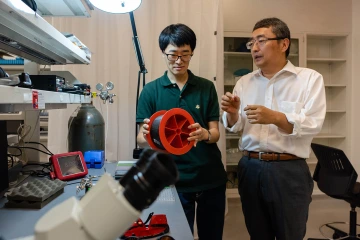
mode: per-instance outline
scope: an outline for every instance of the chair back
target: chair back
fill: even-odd
[[[346,198],[351,197],[354,186],[358,175],[349,160],[345,154],[342,150],[318,144],[312,143],[311,146],[318,160],[314,174],[313,178],[317,183],[320,190],[326,194],[332,197],[337,198]]]

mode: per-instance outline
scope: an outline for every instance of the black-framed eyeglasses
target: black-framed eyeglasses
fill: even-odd
[[[247,49],[249,50],[253,49],[252,48],[255,44],[257,42],[259,47],[263,47],[267,41],[272,40],[281,40],[287,38],[285,37],[268,38],[266,37],[257,37],[259,38],[254,38],[249,40],[246,44]]]
[[[192,56],[194,55],[192,54],[179,55],[173,54],[168,54],[164,52],[164,54],[168,57],[166,58],[170,61],[177,61],[180,57],[182,61],[186,62],[190,61]]]

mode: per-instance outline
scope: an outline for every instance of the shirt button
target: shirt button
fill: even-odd
[[[176,84],[174,84],[173,87],[176,87]]]
[[[180,94],[180,99],[182,97]]]

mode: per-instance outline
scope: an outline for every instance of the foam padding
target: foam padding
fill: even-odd
[[[5,207],[14,208],[41,208],[57,196],[61,194],[64,190],[64,187],[68,184],[58,179],[52,180],[45,178],[40,179],[34,179],[30,182],[28,182],[18,187],[13,189],[11,193],[7,197],[8,201],[5,205]]]

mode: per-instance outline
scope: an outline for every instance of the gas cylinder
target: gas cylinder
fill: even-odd
[[[101,114],[92,104],[88,103],[82,103],[80,109],[75,110],[75,112],[78,111],[69,118],[68,125],[68,151],[71,152],[76,151],[80,151],[84,154],[86,151],[95,150],[101,150],[105,151],[105,123],[103,118]]]

